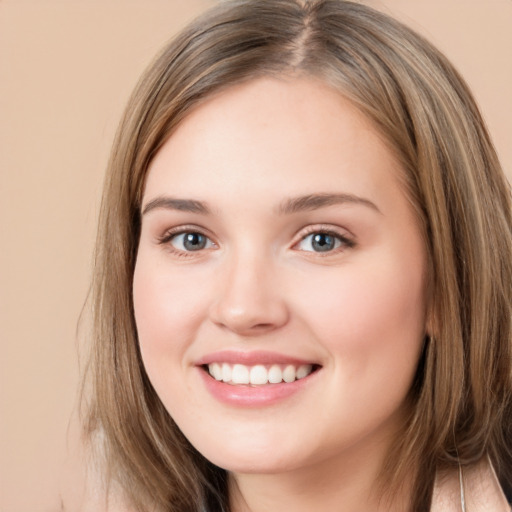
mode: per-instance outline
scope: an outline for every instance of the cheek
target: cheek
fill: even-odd
[[[386,420],[393,411],[400,411],[414,378],[423,343],[425,328],[425,299],[423,274],[414,268],[388,263],[382,259],[370,265],[352,266],[319,284],[308,298],[308,307],[304,302],[301,307],[316,337],[329,354],[328,366],[333,375],[332,386],[326,388],[325,392],[331,403],[338,403],[339,419],[355,432]]]
[[[187,388],[189,384],[182,378],[190,361],[187,352],[192,344],[203,321],[207,295],[205,287],[198,285],[201,281],[194,278],[185,271],[171,271],[165,261],[159,262],[149,258],[142,252],[138,257],[134,274],[133,291],[134,311],[141,356],[147,375],[159,397],[171,415],[178,411],[188,410],[192,416],[202,409],[193,407],[194,398]]]
[[[145,366],[149,374],[154,367],[162,366],[162,357],[167,363],[174,364],[179,362],[187,348],[191,344],[204,316],[204,311],[207,306],[207,291],[205,287],[200,285],[201,279],[193,279],[184,271],[171,271],[166,265],[148,261],[143,253],[138,258],[134,274],[133,293],[134,311],[140,347]]]
[[[311,293],[303,299],[299,307],[317,335],[333,354],[347,357],[340,360],[353,362],[353,372],[361,371],[364,365],[375,363],[378,372],[387,368],[395,368],[399,364],[415,365],[425,332],[425,295],[422,259],[413,265],[391,255],[387,258],[381,254],[379,258],[369,258],[335,272],[326,273],[325,277],[316,280],[315,286],[309,286]]]

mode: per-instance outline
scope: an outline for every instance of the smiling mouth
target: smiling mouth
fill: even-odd
[[[320,365],[308,364],[295,365],[291,364],[283,365],[278,364],[268,365],[259,364],[251,366],[240,364],[220,363],[203,364],[203,369],[212,377],[217,381],[232,385],[240,385],[263,386],[271,384],[290,383],[303,379],[319,369]]]

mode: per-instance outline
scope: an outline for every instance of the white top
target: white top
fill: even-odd
[[[468,469],[462,470],[462,487],[459,471],[455,471],[442,475],[438,475],[434,489],[431,512],[511,512],[511,508],[507,501],[498,481],[496,474],[486,457],[480,463]]]

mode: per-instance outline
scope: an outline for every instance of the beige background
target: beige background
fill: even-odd
[[[142,69],[157,50],[188,19],[215,1],[211,0],[116,0],[0,0],[0,337],[2,345],[0,366],[0,511],[5,512],[43,512],[59,510],[60,471],[66,457],[66,432],[75,400],[78,380],[77,321],[88,288],[92,246],[103,172],[116,124],[128,95]],[[506,170],[512,177],[512,0],[368,0],[370,4],[396,15],[428,36],[454,61],[470,84],[483,111]]]

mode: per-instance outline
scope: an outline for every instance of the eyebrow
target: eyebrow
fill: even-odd
[[[279,205],[277,211],[279,215],[289,215],[295,213],[320,209],[329,206],[348,203],[362,205],[381,213],[378,207],[371,201],[356,195],[343,193],[319,193],[317,194],[311,194],[288,199]],[[159,196],[146,204],[142,211],[142,216],[155,209],[167,209],[207,215],[212,213],[206,202],[190,199],[181,199],[164,196]]]
[[[206,215],[210,214],[211,212],[207,204],[201,201],[189,199],[179,199],[165,196],[161,196],[152,200],[142,209],[142,216],[153,210],[161,208],[201,214]]]
[[[305,211],[316,210],[325,207],[341,204],[356,204],[368,207],[381,214],[381,212],[375,203],[365,198],[356,195],[343,193],[320,193],[318,194],[312,194],[288,199],[281,204],[278,209],[278,213],[285,215]]]

